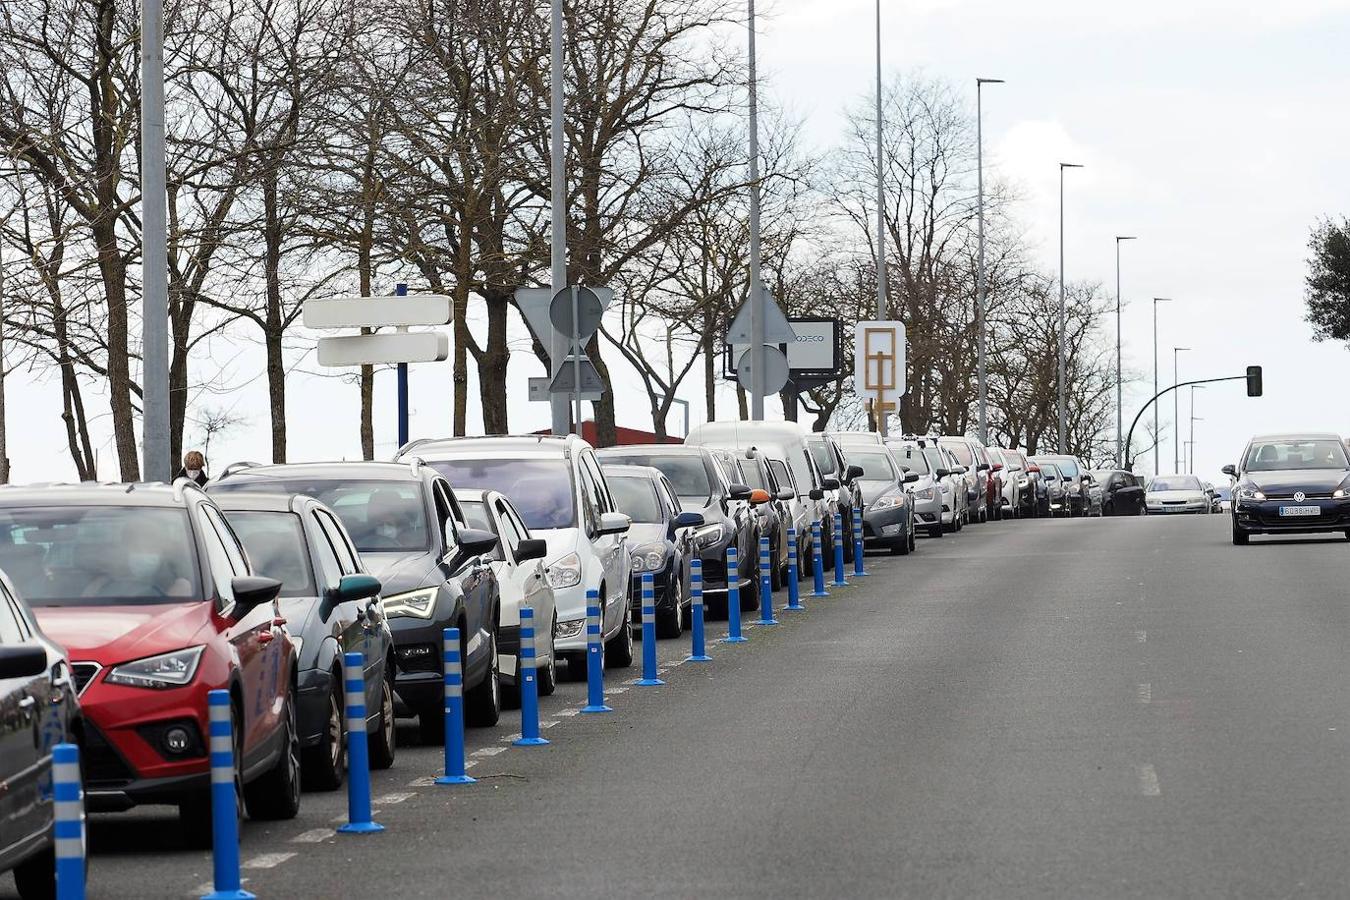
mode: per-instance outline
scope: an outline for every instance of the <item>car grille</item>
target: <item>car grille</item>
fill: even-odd
[[[103,788],[124,786],[134,780],[135,774],[98,728],[87,720],[83,724],[83,739],[81,749],[81,762],[86,785]]]
[[[101,669],[99,664],[92,662],[74,662],[71,666],[78,694],[82,694],[84,690]]]
[[[1279,500],[1284,501],[1293,500],[1293,492],[1265,492],[1266,500]],[[1331,499],[1331,494],[1328,492],[1304,492],[1305,500]]]

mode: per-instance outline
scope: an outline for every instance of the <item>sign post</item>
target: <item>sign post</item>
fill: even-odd
[[[879,434],[885,437],[888,416],[898,409],[899,400],[905,393],[906,358],[905,325],[898,321],[860,321],[855,325],[854,342],[854,391],[870,409]]]

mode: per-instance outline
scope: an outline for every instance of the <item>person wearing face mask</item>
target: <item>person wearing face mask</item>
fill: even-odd
[[[204,486],[208,479],[205,471],[205,460],[201,451],[193,450],[185,454],[182,468],[175,474],[175,480],[185,477],[190,479],[200,486]]]

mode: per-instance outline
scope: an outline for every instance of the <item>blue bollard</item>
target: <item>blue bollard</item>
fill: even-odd
[[[799,574],[796,528],[790,527],[788,531],[788,591],[789,599],[785,610],[799,611],[804,609],[800,602],[798,578]]]
[[[78,745],[62,742],[53,748],[53,786],[55,814],[53,830],[57,900],[85,900],[85,874],[84,809]]]
[[[373,821],[371,809],[371,789],[366,714],[366,691],[363,653],[349,652],[344,654],[344,674],[348,753],[348,822],[337,829],[340,834],[365,834],[383,832],[385,827]]]
[[[522,721],[520,737],[512,743],[517,746],[546,746],[551,742],[540,737],[540,724],[535,646],[534,611],[529,605],[522,605],[519,610],[520,625],[519,632],[519,647],[517,657],[517,680],[520,693]]]
[[[602,623],[598,589],[588,589],[586,595],[587,666],[588,704],[580,712],[591,714],[608,712],[613,710],[605,704],[603,676],[603,660]]]
[[[443,633],[443,687],[444,721],[444,775],[436,779],[435,783],[443,785],[470,784],[477,781],[466,774],[462,668],[460,649],[460,634],[458,628],[444,628]]]
[[[811,523],[813,558],[813,589],[812,597],[825,597],[830,596],[825,588],[823,557],[821,535],[821,525],[818,519]]]
[[[773,564],[769,537],[761,535],[759,543],[760,577],[759,593],[760,601],[760,626],[771,626],[780,624],[773,616],[772,581],[771,568]]]
[[[655,624],[654,579],[652,573],[643,573],[641,581],[641,617],[643,677],[635,682],[639,686],[660,686],[666,683],[658,677]]]
[[[740,643],[749,640],[742,635],[741,628],[741,618],[738,561],[738,551],[734,545],[728,547],[726,553],[726,568],[728,633],[723,642],[730,643]]]
[[[235,767],[229,690],[217,689],[208,692],[210,781],[213,835],[213,891],[205,895],[203,900],[245,900],[256,896],[241,887],[237,799],[235,785]],[[79,876],[83,884],[83,871]]]
[[[833,586],[840,587],[849,585],[845,579],[844,562],[844,540],[842,522],[842,514],[835,512],[834,517],[833,542],[834,556],[834,575]]]
[[[863,514],[860,508],[854,507],[853,512],[853,536],[855,552],[854,561],[854,576],[867,576],[864,565],[864,541]]]
[[[702,560],[696,557],[690,561],[691,605],[691,654],[685,661],[703,662],[712,660],[705,651],[705,630],[703,593]]]

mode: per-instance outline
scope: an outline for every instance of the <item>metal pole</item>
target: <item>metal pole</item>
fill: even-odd
[[[1179,392],[1174,392],[1174,458],[1175,472],[1180,473],[1182,469],[1180,454],[1181,437],[1179,415]],[[1174,385],[1179,384],[1178,359],[1179,352],[1188,350],[1191,348],[1174,346]]]
[[[881,41],[881,0],[877,0],[876,7],[876,160],[877,172],[876,193],[877,213],[876,259],[877,281],[877,320],[882,321],[890,320],[887,299],[887,278],[885,244],[883,123],[883,95]],[[878,409],[874,417],[878,433],[884,438],[887,433],[887,417]]]
[[[564,149],[564,83],[563,0],[551,0],[551,289],[555,295],[567,286],[566,203],[566,175]],[[567,396],[563,394],[551,395],[551,432],[558,435],[567,434],[570,410]],[[555,377],[565,363],[569,348],[568,336],[551,328],[550,352],[551,374]]]
[[[1117,426],[1116,433],[1116,465],[1124,465],[1123,433],[1122,365],[1122,316],[1120,260],[1120,246],[1122,241],[1134,240],[1134,236],[1117,236],[1115,239],[1116,245],[1116,387]]]
[[[749,154],[750,206],[749,214],[750,236],[750,288],[747,301],[750,305],[751,349],[751,420],[764,419],[764,372],[765,364],[764,341],[765,336],[764,295],[760,282],[760,198],[757,122],[757,81],[754,0],[748,0]]]
[[[141,36],[142,194],[141,226],[142,248],[142,318],[143,462],[142,477],[148,481],[170,481],[173,470],[169,456],[170,436],[168,349],[168,298],[165,121],[163,55],[163,0],[146,0],[142,4]]]
[[[397,410],[398,440],[400,448],[404,446],[410,441],[409,406],[409,388],[408,363],[399,363],[396,370],[397,380]],[[395,289],[395,296],[402,297],[407,295],[407,284],[398,282]]]
[[[1157,305],[1161,302],[1170,302],[1169,298],[1155,298],[1153,300],[1153,384],[1155,397],[1159,392],[1158,379],[1158,341],[1157,318]],[[1153,411],[1154,427],[1154,438],[1153,453],[1154,459],[1153,474],[1160,474],[1160,448],[1161,440],[1158,408],[1155,403]]]
[[[1192,385],[1190,391],[1190,438],[1188,442],[1190,446],[1190,459],[1187,466],[1187,473],[1193,473],[1194,463],[1194,426],[1196,419],[1194,415],[1195,395],[1196,386]]]
[[[986,83],[1002,83],[1001,79],[977,78],[977,173],[978,195],[978,259],[977,282],[977,315],[978,353],[977,375],[978,387],[978,436],[982,444],[988,444],[987,415],[986,332],[985,314],[986,294],[985,246],[982,144],[982,86]]]
[[[582,411],[581,370],[580,361],[582,350],[580,346],[578,288],[574,284],[570,287],[572,318],[572,331],[570,337],[571,352],[573,356],[574,404],[575,434],[582,435]]]

